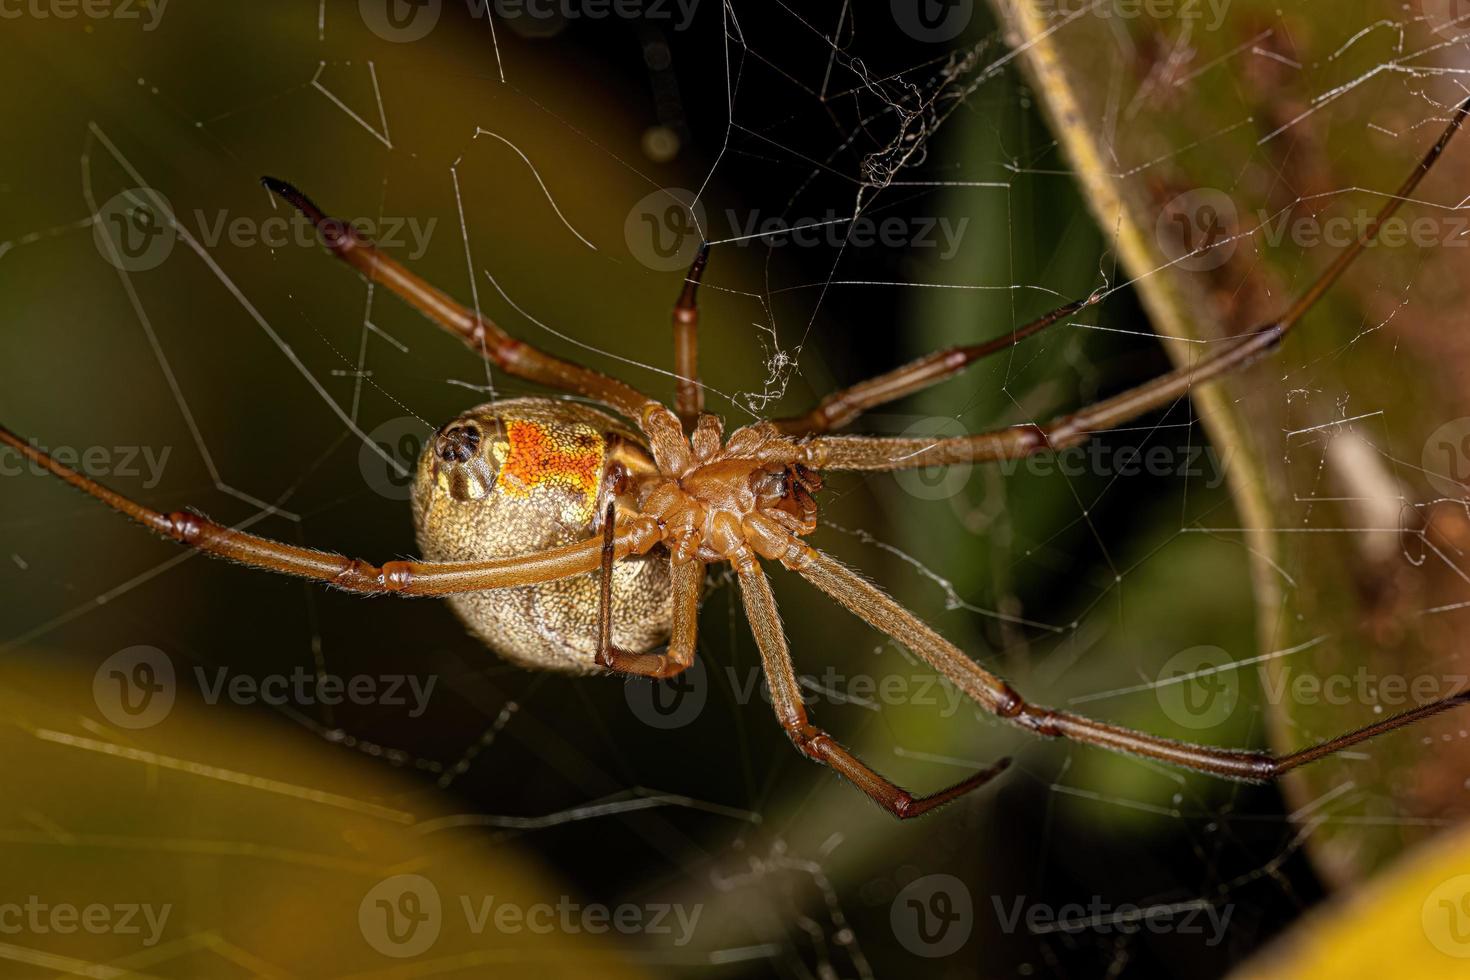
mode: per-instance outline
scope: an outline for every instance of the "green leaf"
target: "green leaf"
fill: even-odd
[[[1191,400],[1228,468],[1239,525],[1199,521],[1201,531],[1236,541],[1250,555],[1256,598],[1260,693],[1241,671],[1237,689],[1260,700],[1274,749],[1288,751],[1363,725],[1463,685],[1463,551],[1467,525],[1460,480],[1468,460],[1463,345],[1453,339],[1462,318],[1466,256],[1456,214],[1470,162],[1470,139],[1460,139],[1402,212],[1405,236],[1371,249],[1272,356],[1247,371],[1192,391]],[[1457,49],[1420,20],[1407,21],[1396,2],[1347,2],[1290,9],[1251,0],[1226,5],[1212,25],[1169,17],[1108,17],[1110,3],[1059,13],[1049,4],[996,0],[995,5],[1088,202],[1175,363],[1190,363],[1220,339],[1271,322],[1338,252],[1313,231],[1335,229],[1349,239],[1433,144],[1464,92],[1433,72],[1454,63]],[[1466,809],[1463,717],[1451,713],[1299,771],[1286,783],[1292,809],[1310,805],[1324,821],[1308,838],[1322,871],[1335,880],[1356,879]],[[1220,246],[1179,263],[1183,228],[1205,233],[1218,218]],[[1174,588],[1212,589],[1208,575]]]

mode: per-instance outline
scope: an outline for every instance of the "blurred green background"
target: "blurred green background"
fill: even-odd
[[[367,443],[406,463],[432,428],[478,400],[529,393],[304,242],[251,241],[278,210],[257,182],[264,173],[292,180],[335,214],[397,229],[414,269],[528,340],[671,396],[668,315],[682,272],[651,268],[643,217],[662,188],[697,189],[714,251],[702,298],[702,355],[711,408],[734,423],[806,409],[815,397],[939,347],[997,335],[1059,303],[1147,272],[1118,266],[1119,224],[1096,220],[1012,44],[1019,28],[975,7],[958,34],[935,41],[887,6],[698,4],[692,17],[475,17],[460,4],[187,4],[179,0],[140,18],[24,15],[4,22],[7,151],[0,159],[1,419],[46,447],[96,448],[103,481],[161,510],[189,505],[261,533],[380,561],[415,552],[402,486]],[[119,934],[0,935],[0,975],[56,975],[100,964],[155,976],[506,975],[894,976],[1222,976],[1324,895],[1293,810],[1344,783],[1329,812],[1368,858],[1324,873],[1345,884],[1449,820],[1464,784],[1400,805],[1394,785],[1344,776],[1288,804],[1277,789],[1213,781],[1022,735],[957,702],[917,660],[780,574],[778,600],[819,721],[902,785],[928,791],[1007,754],[1017,765],[996,785],[919,823],[898,824],[791,749],[754,684],[759,661],[731,585],[718,576],[702,610],[701,662],[676,721],[652,713],[646,685],[529,674],[494,661],[438,602],[366,600],[185,555],[49,479],[10,471],[0,483],[0,620],[7,721],[0,901],[154,902],[174,909],[161,947]],[[1214,442],[1184,403],[1100,440],[1109,455],[1164,445],[1172,464],[1158,476],[1021,467],[888,476],[830,475],[818,539],[1035,700],[1167,735],[1245,748],[1284,728],[1250,669],[1234,672],[1236,709],[1202,727],[1172,711],[1156,683],[1179,655],[1206,646],[1237,662],[1262,654],[1249,542],[1236,512],[1218,469],[1236,453],[1272,454],[1277,446]],[[1161,204],[1199,185],[1291,199],[1352,186],[1391,187],[1438,131],[1434,106],[1404,98],[1390,154],[1363,162],[1362,126],[1315,129],[1296,149],[1311,180],[1272,182],[1279,162],[1253,144],[1276,112],[1404,52],[1366,44],[1327,58],[1381,15],[1372,3],[1287,11],[1236,3],[1214,31],[1176,20],[1093,20],[1050,9],[1058,38],[1091,52],[1078,69],[1114,133],[1124,197]],[[1099,306],[940,388],[873,413],[866,431],[946,433],[1044,419],[1170,368],[1139,299],[1125,286]],[[1343,416],[1393,404],[1430,369],[1434,324],[1459,309],[1419,257],[1398,254],[1371,278],[1401,305],[1387,312],[1362,299],[1319,349],[1288,351],[1329,404],[1370,373],[1383,383]],[[393,704],[208,704],[194,671],[260,679],[302,671],[373,679],[408,673],[436,684],[423,714]],[[459,897],[701,910],[692,936],[464,928]],[[1202,338],[1278,304],[1328,252],[1267,251],[1255,237],[1214,278],[1193,279]],[[373,888],[401,873],[433,879],[452,923],[429,950],[400,961],[376,948],[358,914]],[[152,268],[115,269],[94,234],[137,187],[149,188],[192,235],[240,225],[200,255],[180,238]],[[129,730],[103,711],[107,659],[138,645],[160,650],[177,671],[177,706],[157,724]],[[850,225],[857,208],[907,229],[898,247],[740,238],[766,221]],[[914,936],[905,910],[939,875],[953,875],[971,907],[953,951]],[[1290,79],[1260,79],[1266,56],[1235,60],[1197,82],[1187,74],[1266,32],[1302,70]],[[1286,574],[1307,597],[1340,589],[1322,555],[1292,555]],[[1393,353],[1399,325],[1414,322],[1413,363],[1350,344],[1368,315]],[[1031,930],[1008,919],[1014,909],[1082,909],[1088,928]],[[1280,371],[1264,369],[1224,399],[1292,403]],[[1105,927],[1126,907],[1160,907],[1174,927],[1133,934]],[[1366,83],[1363,105],[1428,87],[1420,75]],[[1414,19],[1394,14],[1445,65],[1461,54]],[[1318,738],[1372,719],[1360,707],[1306,726]],[[1403,735],[1392,767],[1430,759],[1434,748]],[[165,461],[156,477],[125,472],[126,454]],[[1429,602],[1418,594],[1393,616],[1413,620]],[[1426,382],[1424,417],[1444,408]]]

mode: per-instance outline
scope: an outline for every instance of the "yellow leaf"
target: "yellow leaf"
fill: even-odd
[[[1235,975],[1240,980],[1288,980],[1329,977],[1335,980],[1384,980],[1391,977],[1462,978],[1470,974],[1470,829],[1464,828],[1412,851],[1370,884],[1350,891],[1315,912]]]

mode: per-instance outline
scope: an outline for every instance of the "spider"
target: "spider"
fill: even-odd
[[[327,249],[371,281],[381,283],[503,372],[598,403],[633,424],[581,403],[544,398],[502,400],[472,408],[434,434],[418,461],[411,501],[423,560],[377,564],[250,535],[189,511],[157,512],[102,486],[0,426],[0,440],[76,488],[142,525],[203,553],[361,593],[446,597],[468,629],[502,657],[530,668],[671,678],[692,665],[706,565],[732,564],[781,726],[803,755],[829,766],[898,819],[920,816],[989,782],[1007,767],[1008,758],[930,796],[915,796],[875,771],[809,720],[763,561],[782,565],[918,656],[987,711],[1039,736],[1062,738],[1229,779],[1260,782],[1470,700],[1468,689],[1286,755],[1184,743],[1032,704],[873,584],[803,540],[815,529],[822,470],[885,471],[1000,460],[1060,450],[1188,395],[1192,389],[1270,353],[1374,240],[1381,225],[1418,186],[1470,113],[1467,100],[1410,176],[1354,244],[1345,248],[1276,321],[1230,338],[1201,360],[1053,421],[941,439],[832,435],[870,409],[933,385],[1102,299],[1099,292],[984,343],[946,349],[828,396],[804,416],[754,422],[725,436],[720,418],[705,412],[698,370],[698,290],[709,253],[701,248],[673,310],[677,384],[673,409],[620,380],[535,349],[433,287],[285,182],[266,177],[263,184],[313,221]]]

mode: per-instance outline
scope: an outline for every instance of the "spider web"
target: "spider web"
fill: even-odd
[[[414,552],[404,476],[428,433],[472,403],[538,393],[479,361],[331,261],[254,182],[265,172],[292,179],[334,213],[363,222],[414,268],[520,337],[666,396],[673,390],[667,316],[694,245],[713,243],[701,300],[706,398],[729,425],[804,410],[820,395],[943,346],[985,340],[1075,297],[1101,302],[939,388],[872,412],[853,431],[936,436],[1046,420],[1166,370],[1298,295],[1334,251],[1289,223],[1374,210],[1446,123],[1468,61],[1451,4],[1189,5],[1142,22],[1103,2],[1038,5],[1039,36],[963,2],[912,17],[901,4],[648,3],[631,19],[562,3],[549,18],[454,3],[320,3],[235,11],[162,7],[154,31],[120,15],[87,23],[34,16],[19,26],[13,85],[44,71],[57,89],[8,111],[15,152],[0,262],[11,301],[2,419],[50,448],[73,447],[100,480],[161,510],[189,504],[234,527],[380,561]],[[161,944],[32,933],[0,937],[0,958],[22,975],[137,969],[152,975],[310,975],[311,948],[339,975],[418,964],[422,975],[472,975],[489,963],[570,974],[567,946],[586,942],[632,976],[1223,975],[1389,846],[1452,823],[1470,771],[1414,735],[1364,746],[1288,795],[1024,737],[966,703],[913,656],[783,576],[776,587],[814,717],[882,772],[914,790],[941,786],[1009,754],[1017,763],[997,785],[918,824],[898,824],[795,754],[772,721],[734,583],[718,574],[702,611],[701,667],[673,687],[532,675],[494,661],[438,603],[368,602],[183,554],[41,477],[6,472],[4,620],[16,779],[38,795],[9,806],[1,839],[41,881],[64,859],[136,851],[155,859],[156,895],[176,908]],[[1372,671],[1451,684],[1463,661],[1442,656],[1467,603],[1464,411],[1433,393],[1457,380],[1459,163],[1450,157],[1410,210],[1437,222],[1434,244],[1372,251],[1287,360],[1224,390],[1250,432],[1212,442],[1187,401],[1109,431],[1061,463],[829,477],[817,543],[874,578],[1030,699],[1151,731],[1219,745],[1306,744],[1382,714],[1381,698],[1301,712],[1270,694],[1281,670],[1354,676],[1337,601],[1373,592],[1361,630],[1386,650],[1420,656]],[[357,917],[358,901],[404,872],[439,881],[446,921],[461,916],[451,865],[523,863],[541,901],[698,913],[688,935],[647,926],[607,936],[452,930],[414,960],[385,958]],[[1110,156],[1096,168],[1126,201],[1149,201],[1156,268],[1130,275],[1126,219],[1096,214],[1021,65],[1101,36],[1083,70]],[[139,646],[171,665],[179,704],[240,738],[193,742],[167,717],[131,729],[106,712],[94,681]],[[323,911],[271,933],[211,900],[243,878],[307,888],[291,853],[359,859],[311,880]],[[1309,548],[1265,552],[1224,485],[1250,451],[1273,461],[1269,527],[1281,538],[1333,537],[1375,573],[1366,585]],[[364,703],[208,701],[207,681],[296,677],[377,681]],[[358,797],[268,751],[276,735],[373,785]],[[1157,341],[1157,282],[1200,316],[1200,332]],[[394,858],[355,850],[347,821],[409,829]],[[219,792],[276,823],[189,826]],[[84,900],[131,901],[128,872],[108,866]],[[1278,622],[1258,624],[1251,575],[1288,596]],[[380,686],[399,676],[434,685],[421,704],[393,701]],[[1414,767],[1415,794],[1400,802],[1382,769]],[[199,839],[238,851],[222,865],[186,857]],[[123,795],[78,811],[89,777]],[[32,682],[55,664],[75,673],[54,690]],[[1464,738],[1453,722],[1434,733],[1444,754]]]

